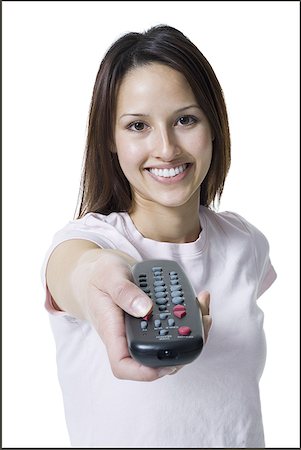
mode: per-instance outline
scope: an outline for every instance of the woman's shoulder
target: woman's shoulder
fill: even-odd
[[[260,248],[265,252],[269,252],[269,243],[267,238],[263,232],[255,225],[239,213],[231,211],[227,211],[217,212],[206,207],[203,211],[203,215],[206,220],[209,233],[214,234],[216,239],[222,239],[229,238],[231,243],[238,242],[243,245],[248,244]],[[202,208],[201,213],[202,215]]]
[[[103,223],[116,227],[124,222],[126,213],[121,212],[117,213],[118,212],[113,212],[109,214],[105,214],[94,212],[90,212],[79,218],[74,219],[69,222],[69,224],[75,227],[79,226],[95,227],[99,226]]]
[[[105,244],[113,247],[121,239],[125,238],[124,228],[125,216],[124,218],[125,213],[112,213],[108,215],[93,212],[89,212],[82,217],[70,220],[54,234],[54,241],[57,242],[69,239],[86,239],[94,242],[101,246]]]
[[[273,282],[277,276],[269,258],[270,248],[269,241],[263,232],[243,216],[235,212],[229,211],[217,212],[208,209],[204,212],[207,222],[207,228],[210,230],[211,238],[217,246],[228,246],[232,253],[236,251],[242,254],[255,256],[255,263],[259,281],[258,298]],[[252,261],[251,257],[248,261]]]
[[[263,234],[256,225],[255,225],[239,213],[227,210],[225,211],[218,212],[208,208],[201,207],[201,215],[203,211],[203,213],[206,217],[207,221],[212,225],[210,226],[216,226],[223,229],[225,231],[239,231],[250,235],[259,234]]]

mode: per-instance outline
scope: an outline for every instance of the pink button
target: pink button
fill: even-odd
[[[186,309],[183,305],[179,304],[180,305],[177,305],[173,307],[173,311],[175,311],[186,310]]]
[[[173,313],[176,317],[180,318],[180,319],[186,315],[186,308],[182,305],[177,305],[173,307]]]
[[[191,331],[191,329],[190,328],[186,326],[183,326],[178,329],[178,333],[183,336],[185,336],[190,335]]]
[[[148,321],[150,320],[148,319],[150,319],[152,315],[152,311],[150,312],[145,316],[144,315],[143,320]]]
[[[173,313],[175,314],[173,315],[181,319],[183,317],[186,315],[186,310],[175,310]]]

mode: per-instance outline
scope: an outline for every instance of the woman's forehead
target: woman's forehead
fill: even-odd
[[[147,114],[147,104],[153,107],[163,105],[167,102],[169,107],[177,109],[185,107],[189,104],[197,104],[195,97],[188,82],[182,73],[162,64],[154,63],[132,69],[126,74],[120,84],[117,95],[117,109],[119,114]],[[127,111],[130,107],[131,111]]]

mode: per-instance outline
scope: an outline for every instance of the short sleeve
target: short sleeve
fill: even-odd
[[[276,279],[277,275],[275,270],[271,262],[269,252],[270,254],[270,250],[269,243],[265,235],[257,228],[255,226],[239,215],[235,213],[236,217],[240,219],[244,226],[250,234],[253,241],[254,247],[254,254],[255,258],[258,281],[257,295],[257,299],[269,288]]]
[[[254,240],[255,248],[255,255],[257,268],[258,278],[258,285],[257,298],[259,298],[272,284],[276,279],[277,275],[273,266],[270,259],[269,252],[269,245],[268,241],[264,235],[260,231],[254,227],[251,228],[254,228],[250,230]]]
[[[66,314],[58,309],[47,287],[46,276],[47,265],[50,257],[55,248],[60,244],[68,240],[75,239],[87,240],[94,243],[98,246],[105,249],[118,249],[122,248],[122,250],[138,260],[142,258],[141,257],[134,246],[130,243],[124,234],[120,215],[105,216],[95,213],[89,213],[82,218],[70,221],[61,229],[54,234],[52,242],[45,256],[41,271],[41,277],[43,286],[45,290],[46,296],[45,306],[48,312],[56,315],[61,314]]]
[[[95,229],[90,229],[86,225],[85,220],[75,220],[69,222],[66,226],[57,232],[54,236],[51,244],[45,256],[41,270],[41,278],[43,286],[45,290],[45,308],[50,314],[59,315],[66,315],[67,313],[58,309],[47,286],[46,279],[46,275],[47,265],[50,257],[55,248],[61,243],[71,239],[81,239],[90,241],[103,248],[116,248],[112,241],[104,235],[103,236],[95,231]]]

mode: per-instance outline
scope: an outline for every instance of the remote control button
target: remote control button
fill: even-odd
[[[155,292],[155,296],[156,298],[160,298],[167,297],[167,293],[165,292]]]
[[[172,271],[168,273],[172,276],[175,275],[179,275],[176,273],[178,272]]]
[[[178,305],[173,307],[173,311],[182,310],[186,310],[185,306],[181,305]]]
[[[158,271],[156,272],[154,272],[153,275],[154,277],[161,276],[162,276],[162,273]]]
[[[168,334],[168,330],[166,329],[161,329],[163,330],[159,330],[159,334],[162,336],[163,336]]]
[[[170,284],[173,285],[178,285],[179,284],[179,280],[177,279],[173,280],[170,280]]]
[[[173,307],[173,312],[176,317],[181,318],[185,316],[186,314],[186,308],[182,305],[179,304]]]
[[[171,275],[170,278],[170,280],[178,280],[178,276],[176,275]]]
[[[148,321],[151,317],[152,316],[152,312],[149,313],[145,316],[143,318],[144,321]]]
[[[154,286],[165,286],[165,282],[161,280],[162,281],[154,281]]]
[[[147,278],[147,274],[143,273],[142,273],[140,274],[139,275],[139,279],[146,279]]]
[[[148,293],[150,293],[151,292],[149,287],[144,287],[142,288],[141,288],[143,292]]]
[[[154,289],[155,292],[162,292],[166,291],[166,287],[164,286],[156,286]]]
[[[171,296],[174,297],[179,297],[183,296],[183,292],[182,292],[179,290],[171,292]]]
[[[161,268],[163,267],[156,266],[155,265],[152,269],[153,272],[160,271],[161,273],[163,269]]]
[[[140,324],[142,330],[143,330],[147,329],[148,325],[148,322],[146,321],[141,321]]]
[[[161,305],[158,307],[159,311],[166,311],[167,307],[165,305]]]
[[[171,318],[169,319],[168,320],[168,325],[170,326],[174,326],[175,324],[175,320]]]
[[[178,284],[178,281],[176,285],[171,285],[170,288],[171,291],[175,291],[179,290],[180,291],[182,290],[182,286]]]
[[[186,315],[186,311],[182,310],[183,311],[174,311],[174,316],[178,317],[180,319],[184,317]]]
[[[168,314],[166,313],[161,313],[159,316],[161,320],[165,320],[168,316]]]
[[[179,335],[186,336],[191,334],[191,330],[190,328],[186,326],[183,326],[179,328],[178,331]]]
[[[156,281],[162,281],[163,279],[163,277],[161,276],[156,276],[152,278]]]
[[[168,301],[168,299],[163,297],[161,298],[157,298],[155,302],[157,303],[155,304],[161,305],[165,305]]]
[[[140,281],[139,286],[143,288],[148,286],[147,283],[148,282],[144,282]]]
[[[157,319],[154,321],[154,326],[156,327],[160,327],[161,325],[161,321]]]
[[[172,303],[176,305],[184,303],[184,298],[182,297],[175,297],[173,298],[172,299]]]

